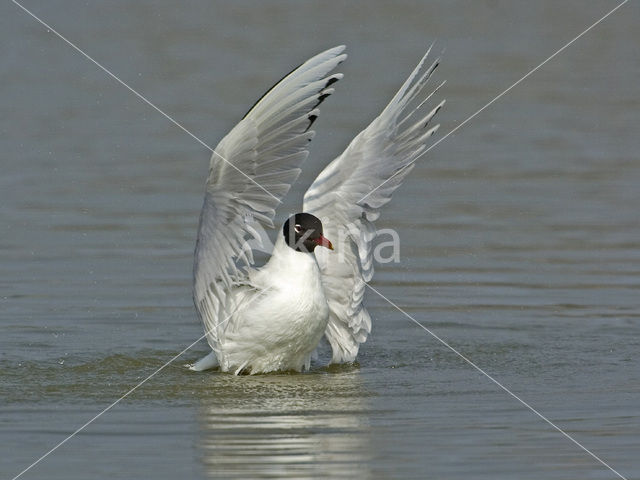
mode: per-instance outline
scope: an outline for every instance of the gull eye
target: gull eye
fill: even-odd
[[[303,232],[301,225],[297,224],[295,224],[294,228],[295,232],[299,234]]]

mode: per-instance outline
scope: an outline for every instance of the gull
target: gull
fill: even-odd
[[[305,193],[301,212],[289,217],[279,231],[271,256],[262,267],[256,268],[251,248],[246,248],[248,237],[256,238],[259,227],[273,228],[276,208],[299,175],[314,133],[311,129],[319,114],[319,105],[335,91],[333,86],[344,75],[332,72],[346,57],[344,46],[337,46],[314,56],[288,74],[262,96],[242,119],[218,144],[211,158],[194,255],[194,302],[212,352],[189,367],[197,372],[219,366],[220,371],[241,374],[308,370],[319,343],[325,336],[332,349],[331,363],[353,362],[371,330],[371,318],[363,303],[365,287],[373,275],[373,243],[376,236],[375,222],[382,208],[412,169],[439,125],[431,126],[431,121],[444,103],[444,99],[425,114],[424,107],[442,84],[426,95],[423,90],[440,60],[427,61],[431,47],[390,102],[372,123],[355,137],[343,153],[326,166]]]

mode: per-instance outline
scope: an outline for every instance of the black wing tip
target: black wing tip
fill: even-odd
[[[338,73],[332,75],[328,77],[324,86],[319,92],[317,99],[317,103],[313,107],[314,109],[320,105],[327,97],[334,93],[334,89],[330,88],[329,87],[338,81],[343,78],[343,74]]]
[[[327,91],[324,89],[320,91],[320,93],[317,98],[317,102],[313,107],[313,109],[315,109],[328,97],[333,93],[333,92],[332,88],[331,91]]]
[[[333,93],[330,92],[328,93],[321,93],[318,97],[318,104],[322,103],[322,102]]]
[[[317,114],[313,113],[308,116],[309,122],[309,123],[305,131],[306,132],[308,132],[312,126],[315,121],[317,120],[318,116]]]
[[[328,78],[328,79],[325,85],[325,89],[332,85],[338,81],[342,78],[342,74],[335,74]]]

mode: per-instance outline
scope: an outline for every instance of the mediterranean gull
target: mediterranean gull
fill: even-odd
[[[288,74],[266,93],[216,147],[211,159],[204,202],[200,217],[194,260],[194,303],[204,326],[211,353],[191,366],[196,371],[217,367],[224,372],[253,374],[288,370],[299,371],[308,370],[314,353],[324,335],[332,347],[332,363],[353,362],[371,330],[371,318],[363,304],[365,285],[373,277],[373,242],[376,232],[373,222],[426,148],[426,142],[439,126],[429,126],[444,100],[426,113],[420,113],[437,88],[427,95],[422,92],[438,63],[438,58],[427,64],[428,51],[382,113],[350,143],[346,150],[323,170],[304,195],[302,212],[289,217],[279,233],[271,256],[264,266],[256,269],[251,249],[246,248],[248,238],[256,235],[259,227],[272,227],[276,208],[299,175],[301,165],[308,155],[308,144],[315,135],[311,128],[319,113],[318,106],[334,92],[333,84],[344,75],[332,72],[346,57],[344,46],[338,46],[316,55]]]

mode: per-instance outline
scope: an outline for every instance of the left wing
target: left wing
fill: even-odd
[[[376,234],[373,222],[379,217],[380,210],[391,198],[392,194],[412,169],[415,161],[426,149],[426,142],[439,126],[429,127],[431,120],[445,102],[443,101],[417,121],[409,122],[410,117],[421,109],[439,87],[425,97],[421,92],[438,64],[438,58],[425,70],[423,69],[430,48],[416,68],[380,115],[354,139],[345,151],[321,172],[304,196],[303,211],[313,214],[322,220],[325,237],[339,242],[335,252],[316,249],[316,257],[322,273],[322,279],[330,310],[330,318],[325,334],[333,349],[332,362],[354,361],[361,343],[365,342],[371,328],[371,318],[362,303],[366,284],[374,275],[372,244]]]
[[[248,235],[257,234],[251,224],[256,221],[265,226],[271,226],[276,207],[300,173],[300,166],[308,154],[308,144],[315,133],[310,129],[319,112],[317,106],[334,91],[330,86],[343,75],[329,73],[346,58],[343,45],[323,52],[308,60],[286,76],[262,97],[245,116],[220,142],[212,155],[203,206],[200,217],[194,261],[194,303],[203,322],[208,341],[217,356],[220,352],[219,345],[224,332],[225,324],[235,309],[229,294],[231,288],[247,279],[237,267],[237,261],[248,266],[253,263],[251,251],[243,248]]]

